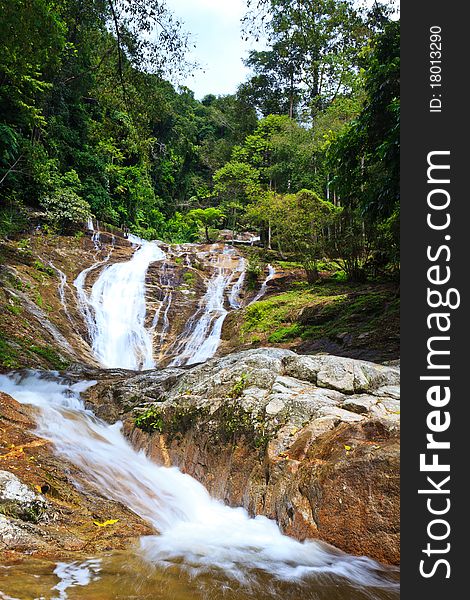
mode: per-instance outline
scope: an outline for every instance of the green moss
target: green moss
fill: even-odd
[[[244,373],[240,378],[234,385],[230,391],[228,396],[234,399],[235,399],[240,397],[246,388],[248,384],[248,378],[247,374]]]
[[[13,305],[7,304],[6,307],[7,310],[12,314],[16,316],[20,315],[22,311],[22,307],[19,305]]]
[[[297,338],[302,333],[303,329],[299,324],[295,323],[289,326],[282,327],[278,329],[267,338],[270,343],[280,343],[288,341]]]
[[[44,301],[39,291],[36,291],[35,296],[35,301],[37,305],[41,308],[43,308],[44,304]]]
[[[191,287],[195,285],[197,279],[195,273],[192,271],[185,271],[183,274],[183,280],[185,284]]]
[[[44,265],[41,261],[37,260],[35,260],[33,264],[33,265],[36,270],[49,276],[55,276],[56,274],[53,268],[49,266]]]
[[[156,432],[167,435],[170,440],[178,436],[187,433],[191,428],[195,428],[203,434],[208,435],[212,444],[234,444],[243,437],[248,444],[257,449],[264,449],[274,433],[268,433],[264,425],[264,416],[259,416],[258,420],[248,411],[235,402],[228,401],[211,413],[207,407],[199,407],[191,405],[168,406],[163,409],[153,406],[136,418],[134,422],[136,427],[150,433]]]
[[[39,356],[45,358],[54,369],[60,370],[64,370],[71,364],[62,358],[55,350],[48,346],[32,344],[28,346],[28,350]]]
[[[44,505],[40,502],[33,502],[27,505],[26,506],[14,501],[4,501],[0,503],[0,514],[4,515],[10,518],[19,519],[23,521],[35,524],[39,522],[44,513]]]

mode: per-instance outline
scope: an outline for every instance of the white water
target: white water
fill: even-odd
[[[64,312],[67,317],[69,321],[72,321],[68,310],[66,299],[66,294],[65,289],[69,287],[66,274],[62,270],[57,267],[50,261],[48,263],[51,268],[53,268],[59,277],[59,281],[58,290],[60,301],[63,308]]]
[[[147,242],[130,235],[129,241],[139,246],[129,261],[110,265],[103,270],[88,295],[85,290],[85,281],[88,273],[99,266],[99,263],[82,272],[75,282],[79,299],[91,339],[92,349],[96,357],[104,366],[136,370],[155,368],[152,344],[152,332],[145,327],[146,315],[145,280],[147,269],[152,262],[164,260],[165,254],[155,242]]]
[[[198,310],[189,321],[183,333],[184,342],[176,348],[176,357],[169,366],[191,365],[203,362],[214,356],[220,343],[223,323],[228,312],[224,305],[226,290],[233,277],[232,271],[224,267],[224,260],[231,249],[227,249],[221,254],[217,254],[217,261],[222,264],[216,264],[213,276],[207,282],[207,290],[200,302]]]
[[[231,308],[236,310],[241,308],[240,293],[243,287],[246,275],[246,263],[245,259],[241,256],[237,270],[240,274],[236,282],[233,286],[228,298]]]
[[[25,377],[0,375],[0,388],[20,402],[38,407],[36,415],[38,434],[53,442],[57,453],[77,466],[89,482],[97,486],[105,496],[123,503],[153,526],[161,534],[142,538],[141,551],[145,560],[161,566],[179,564],[193,573],[221,571],[240,582],[249,582],[257,570],[280,580],[295,580],[308,577],[345,577],[355,586],[392,587],[380,575],[380,566],[370,559],[349,556],[320,543],[312,541],[301,543],[282,535],[275,522],[263,517],[250,518],[245,510],[231,508],[212,498],[201,484],[176,468],[158,467],[141,452],[136,452],[121,434],[120,424],[108,425],[85,408],[78,394],[94,383],[68,384],[53,377],[42,378],[32,373]],[[91,576],[89,566],[70,569],[70,565],[58,565],[62,581],[56,588],[62,595],[70,585],[81,585]],[[97,563],[92,570],[96,574]]]
[[[258,293],[250,303],[251,304],[259,300],[266,294],[268,282],[272,280],[274,278],[275,274],[275,270],[273,266],[269,264],[267,266],[268,270],[268,274],[260,289]]]

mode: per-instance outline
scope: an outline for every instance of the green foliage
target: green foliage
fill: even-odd
[[[51,266],[45,265],[40,261],[39,260],[35,260],[33,264],[34,268],[38,271],[52,277],[56,277],[56,273],[55,271]]]
[[[14,236],[23,231],[27,228],[28,221],[26,212],[22,202],[15,198],[10,196],[8,199],[2,200],[2,204],[0,206],[0,237]]]
[[[342,221],[339,253],[343,257],[345,271],[354,279],[364,278],[368,272],[384,270],[389,264],[393,270],[397,268],[399,257],[399,110],[399,86],[400,36],[399,23],[391,21],[377,38],[367,55],[367,65],[364,76],[366,98],[362,109],[357,118],[339,133],[328,150],[329,169],[335,174],[332,181],[345,206],[344,217]]]
[[[30,228],[33,214],[36,225],[39,207],[47,212],[42,232],[79,234],[90,213],[100,221],[128,229],[143,238],[178,243],[199,241],[203,230],[206,243],[217,237],[218,227],[258,229],[267,249],[275,248],[303,264],[311,280],[316,278],[318,260],[334,258],[351,279],[398,271],[398,208],[399,28],[376,3],[368,12],[359,12],[352,0],[319,0],[312,11],[311,3],[282,0],[249,0],[245,29],[253,34],[267,33],[268,47],[260,52],[252,51],[247,61],[254,74],[235,94],[217,97],[209,93],[200,103],[188,88],[176,88],[164,78],[176,75],[190,66],[184,59],[189,39],[163,0],[82,0],[1,0],[0,67],[0,236],[16,236]],[[247,279],[254,285],[254,270]]]
[[[188,221],[194,221],[198,225],[204,227],[205,236],[205,240],[208,244],[211,242],[209,229],[215,227],[226,217],[220,209],[212,207],[209,207],[204,209],[196,209],[190,210],[187,214]]]
[[[249,290],[253,290],[257,288],[260,276],[263,273],[264,265],[261,261],[257,255],[251,255],[246,266],[246,285]]]
[[[161,411],[158,407],[152,406],[147,410],[137,417],[134,422],[136,427],[145,431],[149,433],[156,431],[162,434],[163,428],[163,419]]]
[[[238,381],[234,384],[232,388],[229,392],[229,397],[233,399],[239,398],[248,385],[249,381],[248,380],[248,375],[245,373],[243,373]]]
[[[398,353],[399,337],[400,305],[396,287],[382,284],[378,285],[350,283],[328,279],[314,285],[300,284],[288,291],[257,302],[244,309],[239,344],[278,344],[308,342],[327,340],[340,344],[344,335],[351,336],[357,345],[386,356],[392,357]]]
[[[185,284],[191,287],[193,287],[195,284],[197,280],[196,276],[194,272],[188,270],[183,273],[183,280]]]
[[[54,191],[50,196],[44,197],[41,201],[42,206],[46,212],[46,217],[49,223],[60,232],[71,233],[84,226],[86,222],[91,215],[89,204],[84,200],[71,188],[65,188]]]

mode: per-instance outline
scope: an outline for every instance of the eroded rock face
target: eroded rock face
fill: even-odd
[[[152,532],[147,524],[121,504],[107,499],[91,486],[85,482],[75,467],[62,458],[56,458],[48,441],[34,435],[34,421],[29,408],[20,404],[9,396],[0,392],[0,558],[11,560],[17,552],[55,558],[80,555],[128,546],[132,539]],[[109,526],[96,525],[112,519],[117,521]]]
[[[331,356],[299,356],[288,350],[265,348],[237,353],[192,368],[152,371],[132,377],[119,372],[88,391],[88,400],[97,413],[110,420],[123,419],[125,431],[136,447],[144,449],[157,463],[177,466],[203,483],[212,495],[233,506],[244,506],[252,514],[263,514],[277,520],[284,532],[299,539],[320,538],[352,554],[366,554],[383,562],[397,563],[399,559],[399,368]]]

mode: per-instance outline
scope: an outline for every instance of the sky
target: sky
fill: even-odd
[[[194,77],[190,76],[180,83],[194,91],[196,98],[201,99],[207,94],[212,93],[218,95],[234,93],[240,83],[246,80],[249,71],[243,64],[242,60],[253,46],[249,43],[242,40],[240,20],[245,11],[245,0],[167,0],[167,5],[177,17],[181,18],[185,25],[184,29],[191,32],[196,47],[190,55],[203,67],[195,72]]]
[[[242,41],[240,20],[244,14],[246,9],[245,0],[167,0],[167,6],[176,16],[184,22],[184,30],[191,32],[196,48],[190,53],[190,59],[198,62],[202,68],[196,71],[193,76],[189,76],[179,83],[193,90],[197,99],[201,99],[207,94],[211,93],[218,95],[235,93],[238,85],[247,79],[250,71],[243,64],[242,59],[247,57],[250,50],[254,48],[262,50],[261,44],[253,45],[253,41],[247,42]],[[374,0],[357,0],[357,5],[370,5]],[[398,9],[398,0],[393,0]]]

